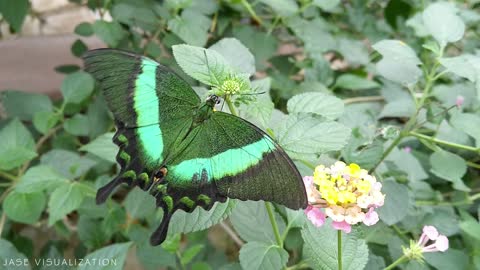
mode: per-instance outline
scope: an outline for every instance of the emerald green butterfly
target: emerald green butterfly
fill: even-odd
[[[106,49],[88,51],[84,57],[86,71],[92,74],[99,83],[108,105],[114,116],[117,130],[113,140],[120,147],[116,158],[121,167],[121,171],[117,177],[97,192],[96,203],[103,203],[119,184],[126,183],[131,187],[138,186],[156,198],[157,207],[162,207],[164,214],[162,222],[150,238],[152,245],[158,245],[165,240],[170,219],[174,212],[179,209],[189,212],[200,206],[207,210],[211,208],[216,201],[225,202],[227,198],[236,198],[242,200],[262,200],[275,202],[293,209],[305,208],[307,204],[306,192],[300,174],[287,154],[264,132],[252,124],[240,118],[214,109],[219,97],[212,95],[203,102],[188,84],[171,70],[148,58],[119,50]]]

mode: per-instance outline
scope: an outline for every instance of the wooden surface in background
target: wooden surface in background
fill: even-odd
[[[56,72],[55,67],[68,64],[76,64],[81,66],[81,60],[73,56],[70,50],[71,44],[80,37],[73,35],[58,35],[51,36],[24,37],[12,40],[0,41],[0,91],[7,90],[17,90],[29,92],[44,93],[53,97],[58,96],[61,83],[65,75]],[[90,49],[106,47],[98,38],[81,38],[87,45]]]

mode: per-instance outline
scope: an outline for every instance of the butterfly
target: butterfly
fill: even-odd
[[[83,57],[86,71],[93,75],[99,84],[109,108],[113,114],[117,130],[113,138],[119,149],[116,159],[121,168],[120,173],[110,182],[98,190],[96,197],[97,204],[104,203],[118,185],[137,186],[155,197],[157,207],[161,207],[164,213],[162,221],[150,238],[151,245],[160,245],[166,238],[170,219],[176,210],[191,212],[198,206],[208,210],[217,202],[225,202],[228,197],[243,200],[261,200],[274,202],[293,209],[306,208],[307,198],[302,178],[292,161],[278,144],[262,130],[243,119],[227,113],[213,110],[220,98],[212,94],[203,102],[186,81],[182,79],[171,70],[155,61],[143,56],[115,49],[95,49],[87,52]]]

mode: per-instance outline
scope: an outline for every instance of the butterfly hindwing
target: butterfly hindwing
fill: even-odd
[[[124,183],[137,185],[144,189],[148,188],[154,176],[155,171],[159,168],[171,148],[187,131],[191,125],[193,112],[199,107],[200,100],[191,87],[182,79],[167,68],[150,59],[123,51],[108,49],[100,49],[87,52],[84,58],[86,71],[92,74],[99,83],[108,105],[115,118],[117,130],[114,140],[120,148],[117,156],[117,160],[122,168],[118,177],[98,192],[97,197],[98,202],[104,201],[119,184]]]

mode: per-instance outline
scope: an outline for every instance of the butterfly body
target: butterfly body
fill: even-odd
[[[225,202],[229,197],[244,200],[266,200],[276,202],[294,209],[306,207],[306,194],[300,174],[283,150],[269,136],[252,124],[242,119],[223,112],[213,110],[219,98],[213,95],[202,102],[188,84],[167,68],[148,58],[122,51],[107,49],[89,51],[84,57],[86,68],[99,82],[108,105],[115,118],[117,130],[113,140],[120,147],[116,158],[122,169],[117,177],[97,192],[97,203],[103,203],[118,185],[125,183],[129,186],[138,186],[156,198],[156,205],[164,210],[164,216],[160,225],[152,235],[151,244],[156,245],[162,243],[166,237],[170,218],[176,210],[192,211],[198,206],[208,210],[217,202]]]

